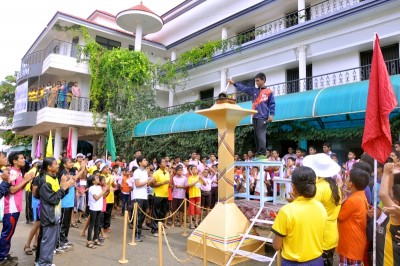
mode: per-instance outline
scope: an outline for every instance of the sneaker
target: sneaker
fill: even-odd
[[[66,252],[70,250],[71,248],[72,250],[72,246],[63,245],[61,248],[62,250]]]
[[[135,241],[138,242],[143,242],[143,239],[139,237],[135,237]]]
[[[3,266],[14,266],[18,265],[18,262],[12,261],[5,259],[1,261],[0,260],[0,265]]]
[[[6,260],[11,261],[15,261],[13,262],[18,261],[18,257],[14,256],[11,256],[9,253],[6,258]]]
[[[103,237],[99,236],[98,240],[101,242],[104,242],[105,239]]]
[[[62,247],[59,247],[55,249],[55,254],[61,254],[65,252]]]
[[[68,242],[63,245],[66,246],[73,247],[74,245],[72,243]]]
[[[152,233],[153,238],[154,237],[158,237],[158,233],[156,232],[154,233]]]

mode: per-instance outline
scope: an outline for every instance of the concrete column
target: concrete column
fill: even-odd
[[[306,89],[306,80],[305,82],[306,74],[306,46],[304,45],[302,45],[297,48],[298,53],[299,69],[300,88],[300,91],[305,91]]]
[[[32,145],[31,154],[31,158],[35,159],[36,157],[36,152],[38,141],[38,136],[37,134],[33,134],[32,139]]]
[[[298,19],[299,24],[302,23],[304,23],[306,21],[305,4],[305,0],[298,0],[298,12],[299,10],[298,14],[299,18]]]
[[[221,31],[221,39],[223,40],[228,38],[227,28],[225,27],[223,27]]]
[[[72,143],[72,158],[76,158],[77,153],[78,139],[78,128],[72,127],[72,139],[71,137]]]
[[[41,141],[40,145],[41,144],[40,148],[41,152],[41,157],[43,158],[45,157],[46,141],[47,138],[45,136],[41,135],[39,135]]]
[[[173,106],[174,102],[174,93],[173,89],[169,89],[169,96],[168,100],[169,98],[168,105],[169,107]]]
[[[176,59],[176,51],[174,50],[171,51],[171,56],[170,57],[171,61],[175,61]]]
[[[223,92],[225,90],[227,83],[227,71],[224,67],[222,70],[221,68],[220,75],[220,92]]]
[[[135,39],[135,51],[141,51],[142,34],[142,25],[138,24],[136,28]]]
[[[61,154],[62,150],[62,135],[61,128],[56,128],[55,132],[54,149],[54,158],[58,159]]]
[[[92,155],[98,155],[98,142],[99,141],[95,140],[93,142],[93,150]]]

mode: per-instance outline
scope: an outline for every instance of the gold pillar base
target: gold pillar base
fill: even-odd
[[[240,235],[245,233],[250,225],[249,221],[236,205],[235,203],[218,203],[211,211],[199,226],[192,233],[189,237],[187,243],[187,252],[192,255],[193,254],[197,257],[203,258],[202,249],[202,237],[205,232],[207,235],[207,260],[218,265],[226,265],[232,253],[228,251],[235,249],[239,243],[241,239]],[[240,249],[252,252],[259,248],[262,242],[254,239],[246,239],[243,243]],[[248,258],[237,255],[231,264],[232,265],[248,260]],[[257,253],[259,254],[263,254],[265,248],[260,248]],[[255,230],[252,230],[251,234],[255,234]]]

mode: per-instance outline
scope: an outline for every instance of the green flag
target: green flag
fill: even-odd
[[[112,160],[113,161],[115,161],[116,157],[116,149],[115,144],[112,127],[112,126],[109,114],[108,117],[107,125],[106,142],[106,150],[111,154]]]

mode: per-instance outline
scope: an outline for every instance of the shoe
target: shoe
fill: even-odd
[[[68,242],[64,244],[64,246],[68,246],[72,247],[75,245],[69,242]]]
[[[139,237],[135,237],[135,241],[138,242],[143,242],[143,239]]]
[[[62,250],[66,252],[72,249],[72,246],[63,245],[61,248]]]
[[[61,254],[65,252],[62,247],[59,247],[55,249],[55,254]]]
[[[158,237],[158,233],[156,232],[154,233],[152,233],[153,238],[154,237]]]
[[[105,239],[103,237],[99,236],[98,240],[101,242],[104,242]]]
[[[6,258],[6,260],[10,261],[14,261],[14,262],[18,261],[18,257],[14,256],[11,256],[9,253]]]
[[[144,230],[150,230],[151,229],[150,226],[146,225],[145,225],[141,228]]]
[[[18,262],[12,261],[5,259],[1,261],[0,260],[0,265],[3,266],[14,266],[18,265]]]

